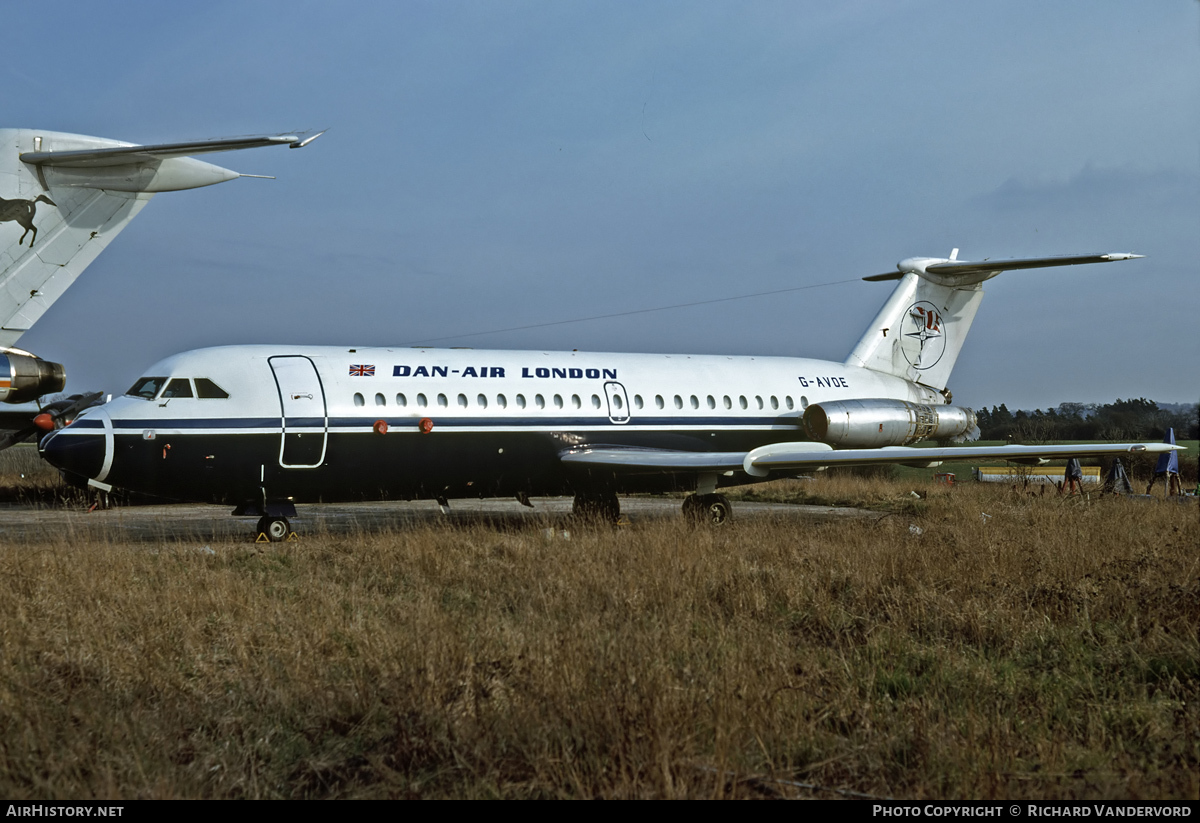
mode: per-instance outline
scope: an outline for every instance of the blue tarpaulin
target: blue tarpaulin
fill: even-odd
[[[1179,474],[1179,467],[1178,454],[1176,451],[1160,454],[1155,470],[1155,476],[1171,473]],[[1173,428],[1169,428],[1163,442],[1172,445],[1176,444],[1174,432]]]

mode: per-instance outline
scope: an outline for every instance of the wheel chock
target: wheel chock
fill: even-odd
[[[257,543],[270,542],[268,536],[263,532],[259,532],[254,542]]]
[[[297,533],[293,531],[289,535],[284,542],[298,542],[298,537]]]

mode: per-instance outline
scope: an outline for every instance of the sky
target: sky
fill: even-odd
[[[1195,0],[1018,2],[570,2],[209,2],[198,4],[62,2],[9,28],[0,126],[74,132],[142,143],[329,128],[304,151],[268,148],[205,157],[238,172],[278,176],[158,195],[18,344],[68,368],[68,390],[121,392],[161,357],[200,346],[253,343],[403,346],[418,343],[482,348],[755,354],[845,359],[894,285],[861,281],[911,256],[1002,258],[1117,251],[1148,255],[1134,262],[1007,273],[992,281],[950,383],[957,404],[1025,408],[1143,396],[1162,402],[1195,402],[1200,392],[1200,288],[1200,3]],[[801,287],[795,292],[712,303],[706,301]]]

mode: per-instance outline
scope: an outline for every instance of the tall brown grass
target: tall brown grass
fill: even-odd
[[[716,530],[658,518],[607,531],[548,521],[526,528],[438,525],[350,536],[310,535],[296,544],[55,542],[0,546],[0,793],[11,798],[160,797],[661,797],[836,796],[833,789],[902,798],[1193,798],[1200,794],[1200,580],[1196,505],[1017,495],[987,486],[933,487],[917,502],[908,485],[848,478],[812,481],[808,494],[851,502],[905,502],[878,518],[836,523],[748,516]]]

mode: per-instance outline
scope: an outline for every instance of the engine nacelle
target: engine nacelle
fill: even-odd
[[[35,400],[45,395],[63,391],[65,384],[65,370],[61,364],[43,360],[35,355],[8,350],[0,354],[0,402],[9,403],[21,403]]]
[[[924,440],[959,441],[978,438],[977,417],[972,410],[964,407],[928,405],[890,399],[836,401],[811,405],[803,412],[803,426],[809,438],[835,447],[852,448],[872,448],[910,445]]]

